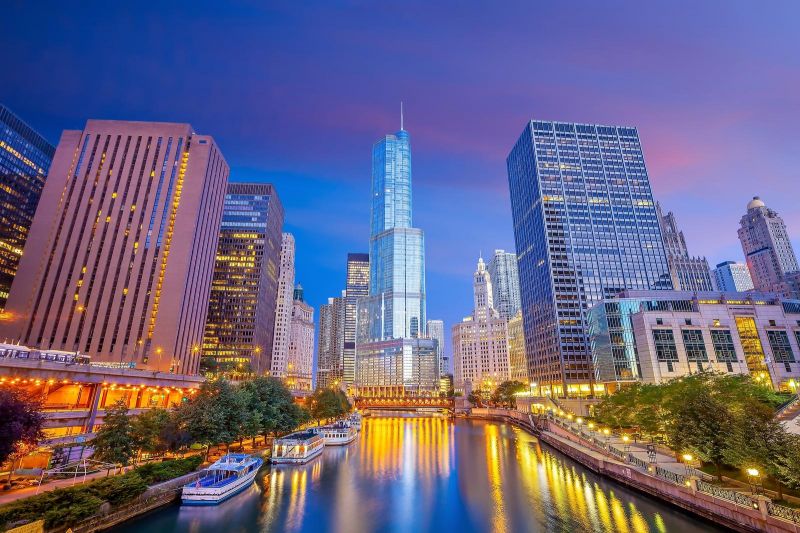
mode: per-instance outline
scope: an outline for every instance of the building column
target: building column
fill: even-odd
[[[84,433],[91,433],[95,422],[96,416],[99,406],[101,403],[101,396],[104,400],[107,391],[99,384],[94,384],[92,394],[89,404],[88,422],[84,428]]]

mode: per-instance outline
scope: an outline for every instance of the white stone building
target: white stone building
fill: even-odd
[[[278,283],[278,292],[273,339],[273,351],[271,362],[270,375],[282,378],[286,376],[287,368],[291,321],[293,305],[293,296],[295,276],[295,241],[293,235],[289,233],[283,233],[282,237]]]
[[[290,329],[287,364],[285,382],[291,391],[306,392],[313,390],[313,383],[314,323],[314,309],[304,302],[302,288],[299,284],[294,291]]]

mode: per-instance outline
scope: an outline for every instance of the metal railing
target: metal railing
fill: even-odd
[[[655,474],[660,477],[672,482],[678,485],[684,485],[686,482],[686,478],[684,475],[678,474],[657,466],[655,469]]]
[[[742,493],[735,491],[722,488],[700,480],[696,481],[697,490],[719,498],[724,499],[743,506],[751,508],[757,507],[757,503],[751,498]]]
[[[628,453],[627,460],[630,463],[646,470],[648,469],[649,465],[647,462],[634,456],[632,453]]]
[[[767,511],[769,515],[792,522],[796,524],[800,524],[800,509],[794,509],[770,502],[767,502]]]

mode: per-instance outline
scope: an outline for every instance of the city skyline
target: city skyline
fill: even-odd
[[[793,23],[800,15],[797,3],[773,3],[768,10],[736,1],[724,10],[702,5],[665,7],[647,5],[612,13],[598,4],[562,11],[554,6],[512,5],[493,13],[478,6],[460,6],[458,20],[443,6],[416,5],[413,20],[405,9],[316,6],[315,16],[288,8],[220,7],[197,2],[189,12],[176,6],[128,8],[112,4],[100,10],[84,5],[43,18],[33,4],[10,4],[7,17],[16,21],[0,39],[13,54],[5,59],[7,68],[25,82],[0,87],[0,101],[54,145],[63,130],[81,128],[88,118],[187,122],[214,136],[232,165],[231,180],[274,182],[287,209],[287,228],[298,240],[298,273],[309,301],[317,308],[342,289],[347,251],[367,249],[370,145],[379,134],[397,129],[399,101],[405,101],[406,126],[415,133],[416,224],[427,231],[428,314],[453,325],[468,306],[474,255],[498,248],[514,250],[504,162],[507,150],[530,115],[554,120],[635,125],[639,130],[656,197],[677,214],[693,254],[706,256],[711,266],[726,260],[744,261],[735,230],[746,200],[758,194],[785,218],[796,249],[800,249],[800,214],[791,203],[800,193],[797,156],[792,147],[793,114],[785,109],[798,109]],[[199,34],[219,43],[199,57],[189,43]],[[337,206],[337,225],[325,223],[330,206]],[[379,60],[388,54],[395,58],[392,65]],[[53,44],[39,38],[43,34],[55,36]],[[592,53],[600,41],[604,54]],[[68,81],[54,85],[53,75]],[[207,24],[212,17],[226,24]],[[118,54],[132,58],[120,64]],[[86,86],[97,88],[86,98]]]

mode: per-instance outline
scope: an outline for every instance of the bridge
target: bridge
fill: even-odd
[[[355,405],[358,409],[383,410],[418,411],[437,410],[447,410],[452,411],[454,408],[454,400],[449,398],[401,396],[399,397],[357,397],[354,401]]]

